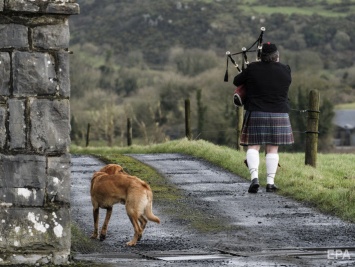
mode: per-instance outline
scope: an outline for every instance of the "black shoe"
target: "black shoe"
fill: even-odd
[[[277,188],[274,184],[267,184],[266,188],[266,192],[274,192],[278,190],[278,186]]]
[[[259,185],[260,187],[259,183],[258,178],[254,178],[252,181],[248,190],[248,193],[257,193],[258,191]]]

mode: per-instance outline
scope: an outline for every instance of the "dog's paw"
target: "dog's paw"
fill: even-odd
[[[136,244],[136,242],[132,241],[128,242],[125,244],[128,246],[135,246]]]
[[[104,241],[106,239],[106,235],[101,234],[100,237],[100,241]]]
[[[92,234],[90,238],[93,239],[97,239],[98,234],[97,236],[97,234],[93,234],[93,236]]]

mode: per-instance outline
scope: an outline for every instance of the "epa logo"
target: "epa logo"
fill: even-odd
[[[328,260],[350,260],[351,258],[349,251],[347,249],[343,250],[339,249],[334,250],[332,249],[328,249],[327,256]]]

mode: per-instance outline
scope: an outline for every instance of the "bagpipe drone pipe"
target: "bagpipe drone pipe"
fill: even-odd
[[[232,53],[229,51],[226,52],[227,59],[226,60],[226,70],[224,78],[224,82],[228,82],[228,64],[230,60],[231,62],[238,71],[238,72],[242,72],[247,67],[249,63],[247,55],[247,53],[253,52],[257,52],[256,61],[260,61],[263,38],[263,35],[265,31],[265,27],[261,27],[261,32],[259,36],[255,42],[248,48],[244,47],[243,46],[242,51],[234,53]],[[244,85],[239,85],[235,90],[233,97],[234,104],[237,106],[243,106],[244,104],[246,93]],[[232,56],[236,56],[234,55],[242,55],[242,65],[240,69],[239,66],[236,62]],[[256,45],[256,49],[254,48]]]

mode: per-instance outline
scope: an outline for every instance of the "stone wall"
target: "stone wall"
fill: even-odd
[[[0,265],[36,264],[40,265],[44,263],[67,264],[70,251],[71,237],[70,226],[70,110],[69,101],[70,91],[69,68],[69,17],[79,13],[79,6],[72,0],[0,0]]]

